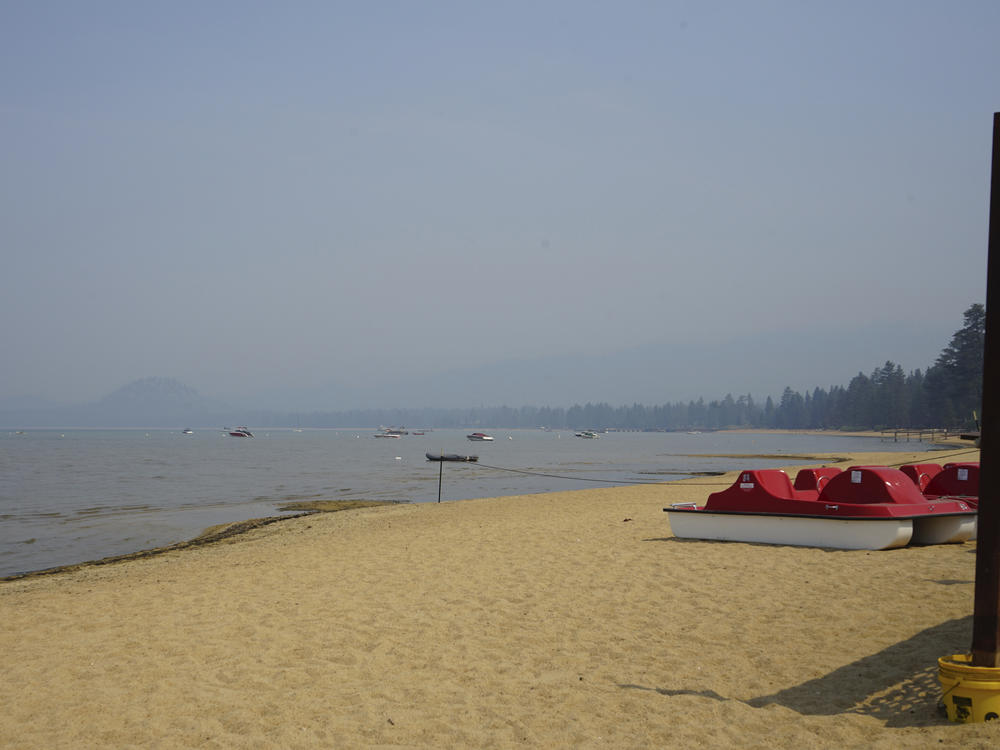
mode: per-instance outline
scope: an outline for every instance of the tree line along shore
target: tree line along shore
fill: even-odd
[[[860,372],[845,386],[817,387],[802,394],[787,386],[778,401],[769,396],[761,401],[748,394],[707,401],[702,399],[651,406],[639,404],[614,406],[603,402],[567,407],[504,406],[469,409],[422,409],[360,410],[326,413],[263,416],[268,427],[292,424],[308,427],[346,427],[374,424],[417,424],[448,429],[484,424],[492,427],[569,429],[592,428],[624,430],[714,430],[730,428],[836,430],[942,429],[952,432],[976,429],[982,397],[983,350],[985,337],[985,307],[977,302],[964,311],[964,322],[931,366],[905,373],[900,365],[889,360],[868,374]]]

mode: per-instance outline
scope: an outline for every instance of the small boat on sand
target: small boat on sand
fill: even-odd
[[[924,496],[909,476],[899,469],[874,466],[853,466],[844,471],[807,469],[799,472],[794,485],[783,471],[775,469],[742,471],[732,487],[711,494],[702,508],[692,503],[680,503],[664,508],[675,536],[682,538],[735,541],[845,549],[888,549],[913,544],[924,545],[967,541],[975,533],[976,511],[965,498]]]
[[[483,442],[488,441],[492,441],[495,439],[493,437],[485,433],[479,432],[475,432],[467,435],[467,439],[471,441]]]
[[[478,461],[478,456],[474,455],[445,454],[441,453],[437,454],[425,453],[426,457],[428,461],[434,461],[443,462],[447,461],[452,462],[474,462]]]

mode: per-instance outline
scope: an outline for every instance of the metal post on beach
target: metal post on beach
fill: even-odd
[[[994,113],[992,167],[988,248],[985,334],[980,455],[980,499],[978,513],[975,590],[972,649],[972,666],[1000,668],[1000,398],[993,384],[1000,382],[1000,112]]]
[[[443,467],[444,462],[443,457],[443,450],[441,454],[441,459],[439,462],[439,476],[438,499],[438,503],[442,502],[441,501],[441,491],[442,487]]]

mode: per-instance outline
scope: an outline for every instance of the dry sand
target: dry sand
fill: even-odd
[[[0,746],[7,748],[176,748],[527,747],[994,748],[1000,746],[1000,724],[952,725],[938,712],[937,658],[970,648],[975,543],[871,552],[677,540],[661,508],[677,500],[698,500],[731,482],[734,475],[676,483],[429,504],[396,505],[309,516],[265,526],[215,544],[141,559],[0,583]],[[890,454],[856,456],[854,464],[944,459],[944,454]],[[966,447],[961,460],[979,457]]]

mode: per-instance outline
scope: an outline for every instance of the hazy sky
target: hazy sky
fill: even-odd
[[[1000,109],[1000,2],[979,2],[380,2],[0,1],[0,397],[31,394],[59,400],[92,400],[139,376],[172,376],[213,396],[365,380],[387,371],[419,374],[544,355],[612,352],[649,343],[726,342],[744,335],[790,336],[809,331],[929,331],[927,349],[898,355],[905,370],[930,364],[971,303],[984,301],[992,113]],[[832,362],[817,361],[815,386],[834,383]],[[847,372],[870,371],[879,360],[844,364]],[[605,400],[631,399],[610,389]]]

